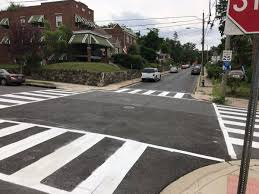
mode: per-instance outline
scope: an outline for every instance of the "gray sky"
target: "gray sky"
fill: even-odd
[[[171,17],[186,16],[193,16],[202,17],[202,11],[204,10],[207,17],[209,6],[209,0],[137,0],[80,0],[84,3],[90,8],[94,10],[95,14],[95,21],[99,24],[106,24],[97,21],[116,19],[149,18]],[[201,29],[202,25],[201,21],[196,18],[192,17],[187,17],[185,18],[177,18],[158,20],[133,21],[129,22],[120,22],[130,26],[158,23],[168,23],[166,24],[152,25],[148,26],[136,27],[132,27],[133,30],[141,30],[142,35],[147,32],[146,28],[159,27],[163,27],[165,28],[160,28],[160,36],[172,38],[174,31],[177,31],[179,35],[179,39],[184,43],[189,41],[197,44],[197,48],[201,48],[200,41],[201,43]],[[220,40],[220,35],[217,28],[217,23],[212,30],[208,30],[208,34],[206,38],[206,45],[212,46],[219,44]],[[10,0],[0,0],[0,9],[3,9],[7,7]],[[25,6],[38,4],[40,3],[23,3]],[[16,0],[16,2],[23,2],[29,0]],[[215,7],[211,10],[213,10],[213,16],[215,11]],[[215,0],[212,0],[212,5],[214,4]],[[179,25],[187,24],[183,26],[179,26]],[[195,24],[188,24],[189,23],[197,23]],[[166,27],[163,26],[173,26],[171,27]]]

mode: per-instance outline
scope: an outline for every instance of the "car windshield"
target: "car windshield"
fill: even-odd
[[[143,73],[154,73],[155,71],[155,69],[147,68],[143,70]]]

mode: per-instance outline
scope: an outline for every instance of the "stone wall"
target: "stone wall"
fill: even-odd
[[[47,81],[52,81],[68,83],[80,84],[85,85],[98,86],[100,87],[115,83],[116,83],[132,79],[138,78],[141,76],[141,72],[136,70],[131,70],[120,72],[90,72],[82,70],[42,70],[36,74],[32,74],[32,79],[35,79]]]

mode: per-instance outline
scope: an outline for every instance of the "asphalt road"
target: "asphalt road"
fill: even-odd
[[[82,134],[75,134],[74,131],[65,133],[56,137],[45,137],[47,142],[38,143],[33,147],[27,148],[20,152],[8,157],[0,156],[1,160],[0,177],[5,193],[12,192],[19,182],[12,182],[12,177],[18,176],[22,178],[24,184],[20,189],[22,194],[28,186],[28,194],[38,189],[25,182],[30,181],[31,173],[37,173],[37,169],[43,169],[39,174],[46,173],[40,183],[49,189],[59,189],[73,192],[85,180],[92,183],[92,172],[99,174],[94,183],[100,185],[98,177],[108,173],[107,177],[116,176],[114,191],[117,194],[131,193],[142,194],[152,194],[158,193],[171,182],[192,171],[201,167],[216,163],[221,159],[228,159],[228,154],[222,133],[212,104],[193,100],[167,98],[159,96],[151,96],[103,91],[97,91],[89,93],[69,96],[6,108],[0,110],[0,118],[6,121],[0,125],[0,129],[9,131],[13,121],[17,121],[26,126],[32,124],[36,125],[33,129],[17,132],[2,138],[0,148],[3,152],[9,154],[6,150],[11,143],[17,146],[17,149],[22,149],[26,144],[34,144],[34,140],[24,144],[21,140],[47,133],[50,128],[59,127],[55,133],[60,133],[64,129],[73,129],[83,132],[92,132],[95,138],[102,134],[106,136],[91,148],[87,150],[84,143],[73,152],[64,154],[56,159],[54,150],[58,150],[80,140]],[[192,92],[196,83],[197,77],[191,76],[189,70],[184,70],[178,74],[169,74],[163,77],[162,81],[155,83],[141,83],[134,86],[136,88],[182,92]],[[117,161],[110,164],[113,170],[108,172],[100,167],[108,165],[109,159],[114,157],[118,159],[120,155],[115,157],[118,150],[126,143],[131,143],[132,139],[139,145],[132,152],[128,151],[121,161]],[[45,164],[51,164],[50,160],[55,160],[55,167],[59,164],[56,160],[66,161],[66,157],[73,159],[69,163],[61,165],[55,172],[47,173],[52,167]],[[5,88],[6,93],[18,92],[15,87]],[[21,87],[18,91],[29,90],[32,94],[35,88]],[[78,149],[86,149],[79,156],[73,156]],[[124,165],[133,160],[132,166],[124,171]],[[106,190],[112,187],[110,182],[109,187],[98,188],[110,193]],[[47,161],[41,163],[44,167],[38,164],[39,159]],[[136,151],[144,146],[146,146],[141,152]],[[43,189],[42,193],[53,193]],[[10,176],[9,182],[3,177]],[[45,126],[36,126],[41,124]]]
[[[131,88],[149,89],[156,90],[169,91],[178,92],[189,93],[193,93],[195,87],[197,83],[198,76],[194,75],[191,75],[191,68],[187,69],[184,69],[179,71],[179,73],[175,73],[169,74],[163,76],[161,81],[155,83],[153,82],[143,82],[139,84],[132,86]]]

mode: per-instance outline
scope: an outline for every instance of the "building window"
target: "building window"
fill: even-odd
[[[130,39],[128,35],[126,35],[126,42],[129,43]]]
[[[86,9],[82,8],[82,11],[85,12],[85,10]]]
[[[26,22],[25,18],[20,18],[20,23],[23,27],[24,26]]]
[[[76,4],[76,8],[78,8],[78,4]]]
[[[91,15],[91,11],[88,11],[89,15]]]
[[[62,24],[62,15],[58,15],[57,17],[56,15],[56,27],[58,27],[62,26],[63,22]]]

